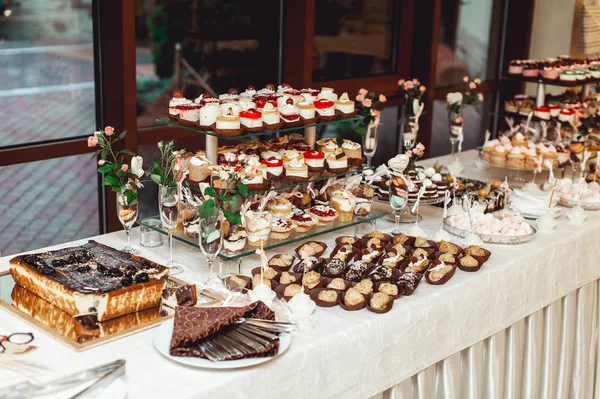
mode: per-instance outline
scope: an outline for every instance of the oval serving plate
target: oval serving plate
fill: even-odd
[[[478,234],[484,243],[497,244],[516,245],[526,243],[530,241],[534,238],[537,233],[536,227],[530,225],[532,232],[531,234],[520,236],[508,236],[496,235]],[[464,230],[453,226],[448,223],[448,217],[443,222],[444,229],[450,233],[465,238],[471,231]]]

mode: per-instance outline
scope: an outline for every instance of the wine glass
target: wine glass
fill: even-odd
[[[405,185],[397,186],[390,181],[390,194],[389,199],[391,208],[394,212],[395,220],[395,227],[392,234],[401,234],[400,227],[400,222],[402,215],[403,211],[407,205],[408,199],[408,192]]]
[[[449,119],[448,121],[449,125],[449,136],[451,143],[451,155],[453,159],[454,157],[455,146],[458,139],[462,134],[464,129],[464,119],[461,113],[454,112],[450,111],[448,115]]]
[[[375,153],[377,149],[378,137],[379,128],[380,124],[370,124],[367,129],[367,131],[362,140],[362,145],[364,154],[367,159],[367,166],[371,168],[371,160]]]
[[[207,261],[209,270],[209,276],[206,280],[207,284],[219,280],[214,275],[214,263],[222,247],[223,237],[219,215],[217,214],[200,220],[199,233],[199,246]]]
[[[164,228],[167,229],[169,238],[169,260],[166,266],[170,268],[171,275],[179,274],[183,272],[183,267],[177,264],[173,260],[173,239],[172,235],[174,230],[178,223],[179,211],[179,202],[177,192],[177,186],[173,185],[167,186],[163,185],[159,185],[159,209],[161,222]]]
[[[138,203],[137,198],[129,204],[127,204],[127,196],[123,193],[117,193],[117,212],[119,220],[123,226],[127,236],[127,245],[121,251],[135,255],[139,255],[140,252],[131,246],[131,242],[130,231],[137,219],[138,215]]]

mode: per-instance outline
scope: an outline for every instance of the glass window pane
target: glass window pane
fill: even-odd
[[[155,118],[165,116],[176,78],[180,77],[185,97],[193,100],[204,92],[223,93],[233,87],[239,90],[251,85],[261,87],[269,83],[279,84],[280,34],[280,0],[248,0],[244,1],[222,0],[203,0],[193,1],[167,0],[161,1],[141,0],[137,2],[136,34],[138,126],[143,127],[157,125]],[[177,69],[175,65],[175,45],[181,43],[182,61]]]
[[[399,2],[391,0],[323,0],[316,2],[315,13],[313,71],[313,81],[335,80],[371,76],[394,73],[396,69],[396,52],[397,44]]]
[[[37,141],[77,136],[95,130],[94,60],[93,53],[93,22],[91,16],[91,1],[0,1],[0,48],[0,127],[0,147]]]
[[[479,77],[483,80],[496,78],[496,61],[497,45],[490,42],[490,37],[496,37],[491,33],[501,18],[501,13],[493,13],[495,0],[442,0],[439,46],[437,56],[437,86],[440,87],[461,84],[463,76]]]
[[[11,255],[19,252],[33,250],[47,246],[84,238],[99,234],[98,194],[96,165],[88,154],[0,167],[0,249],[2,256]]]
[[[480,114],[472,107],[465,107],[463,114],[464,120],[464,141],[462,147],[462,151],[475,148],[483,143],[486,129],[492,130],[493,119],[490,115],[493,109],[496,92],[484,94],[484,101],[482,107],[483,112]],[[431,154],[432,157],[450,154],[451,150],[447,108],[446,110],[447,102],[442,100],[435,100],[433,104]]]

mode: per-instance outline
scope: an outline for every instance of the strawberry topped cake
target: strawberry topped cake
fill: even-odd
[[[325,169],[325,154],[322,152],[314,150],[304,152],[304,159],[309,171],[314,173],[323,172]]]
[[[263,129],[262,113],[254,109],[248,109],[239,113],[240,122],[247,132],[261,132]]]
[[[327,121],[336,119],[335,106],[334,101],[327,99],[321,99],[315,100],[313,104],[318,115],[321,120]]]

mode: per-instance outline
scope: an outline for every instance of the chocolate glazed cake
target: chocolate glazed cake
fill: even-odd
[[[85,245],[37,254],[21,255],[10,260],[10,273],[17,284],[72,315],[95,314],[100,322],[138,311],[158,306],[169,275],[169,269],[141,257],[131,255],[91,240]]]

